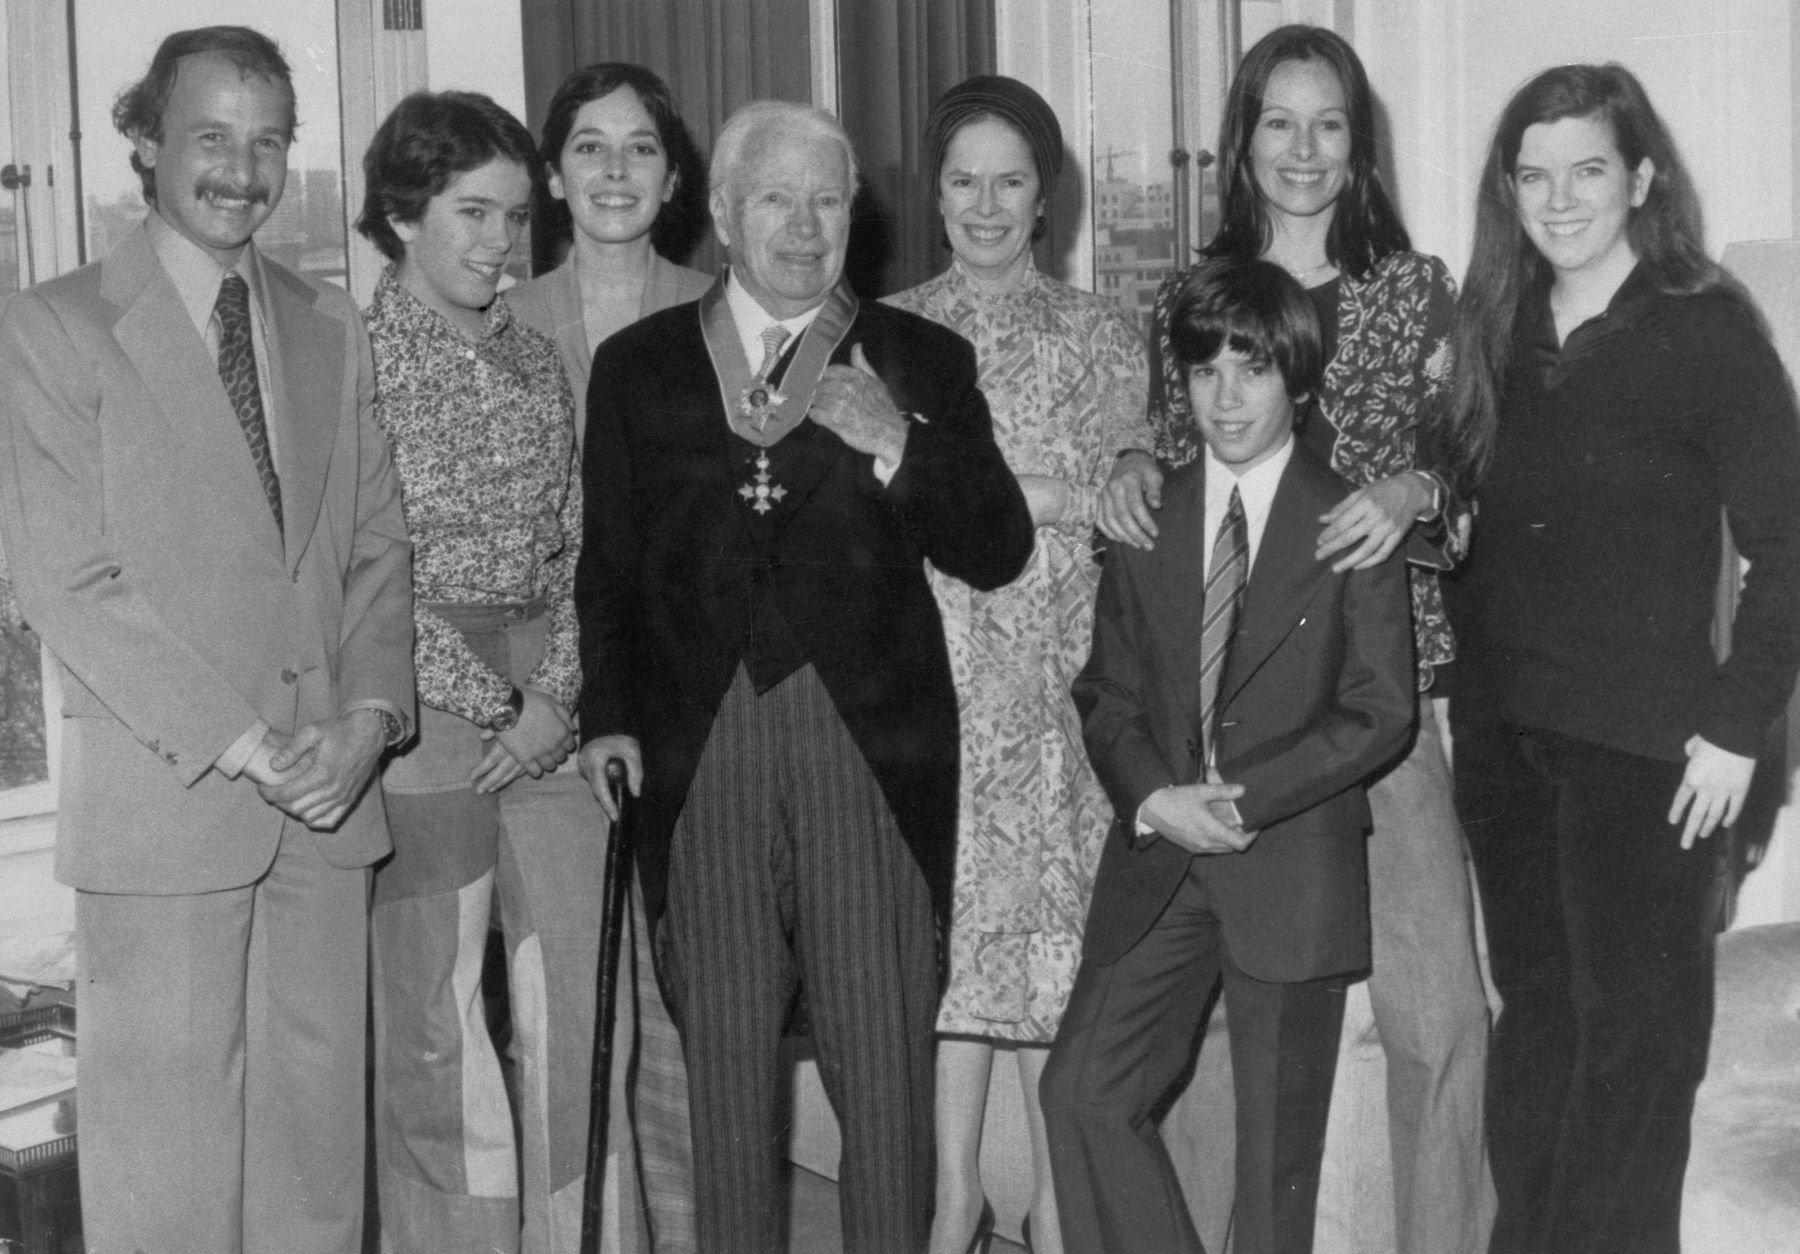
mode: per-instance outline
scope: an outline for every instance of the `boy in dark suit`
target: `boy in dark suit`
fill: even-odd
[[[1113,548],[1102,577],[1090,660],[1073,687],[1088,751],[1118,815],[1098,872],[1082,966],[1042,1083],[1064,1239],[1071,1252],[1203,1252],[1153,1117],[1188,1064],[1209,996],[1222,980],[1237,1091],[1236,1248],[1239,1254],[1303,1254],[1311,1248],[1314,1208],[1347,976],[1369,964],[1364,780],[1405,749],[1414,719],[1410,610],[1401,560],[1339,573],[1313,557],[1320,519],[1351,487],[1294,439],[1295,416],[1319,386],[1323,365],[1320,331],[1308,297],[1288,274],[1266,261],[1221,261],[1192,275],[1172,307],[1172,339],[1207,453],[1167,477],[1155,549]]]

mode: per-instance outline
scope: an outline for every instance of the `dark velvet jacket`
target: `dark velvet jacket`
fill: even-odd
[[[1558,349],[1545,288],[1523,296],[1502,401],[1493,465],[1479,491],[1471,560],[1451,591],[1452,622],[1462,644],[1452,718],[1458,728],[1503,722],[1547,730],[1651,758],[1681,762],[1690,735],[1746,757],[1758,754],[1768,725],[1788,700],[1800,658],[1800,438],[1790,383],[1751,306],[1728,289],[1687,297],[1660,293],[1640,265],[1617,291],[1605,313],[1575,329]],[[1722,513],[1750,567],[1732,628],[1730,657],[1716,663],[1711,636],[1720,566]]]
[[[932,890],[940,919],[946,917],[954,858],[958,755],[956,703],[940,621],[923,563],[987,590],[1016,578],[1032,551],[1032,524],[1022,495],[995,443],[970,344],[923,318],[882,305],[862,304],[832,359],[843,363],[859,343],[900,409],[912,415],[902,463],[886,488],[874,477],[873,459],[805,421],[771,451],[786,495],[762,529],[738,490],[748,477],[705,346],[697,302],[655,313],[607,340],[596,353],[588,395],[588,430],[583,466],[586,512],[576,591],[584,684],[579,714],[582,737],[627,733],[640,741],[646,776],[631,828],[652,919],[659,916],[666,885],[669,841],[721,701],[745,655],[756,598],[771,595],[801,655],[813,666],[873,772]]]

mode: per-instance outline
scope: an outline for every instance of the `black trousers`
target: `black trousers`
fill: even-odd
[[[690,1084],[700,1254],[779,1254],[787,1249],[779,1172],[790,1078],[779,1067],[778,1045],[796,983],[804,988],[822,1081],[842,1129],[840,1196],[846,1254],[917,1254],[928,1235],[933,1183],[933,1032],[938,994],[934,924],[928,888],[865,761],[810,666],[759,697],[742,669],[722,704],[673,837],[668,894],[658,936],[659,959],[681,1035]]]
[[[1171,1160],[1153,1120],[1192,1056],[1207,1001],[1222,980],[1236,1096],[1237,1160],[1232,1245],[1237,1254],[1307,1254],[1311,1250],[1317,1190],[1345,999],[1345,977],[1284,984],[1254,980],[1233,963],[1200,877],[1191,872],[1157,922],[1137,945],[1111,965],[1082,964],[1043,1077],[1041,1090],[1065,1249],[1073,1254],[1204,1254]]]
[[[1666,818],[1685,766],[1642,757],[1545,731],[1503,726],[1458,731],[1455,756],[1456,796],[1477,871],[1495,982],[1505,1002],[1490,1047],[1486,1114],[1491,1165],[1499,1203],[1492,1254],[1676,1254],[1693,1096],[1704,1075],[1713,1013],[1713,947],[1720,916],[1728,836],[1722,832],[1686,851]]]

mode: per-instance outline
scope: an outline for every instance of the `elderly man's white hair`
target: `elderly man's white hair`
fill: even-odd
[[[709,182],[713,194],[723,196],[728,205],[734,198],[734,189],[746,158],[754,151],[763,135],[783,133],[831,140],[840,146],[844,152],[852,194],[858,178],[858,168],[852,141],[836,117],[813,106],[788,101],[760,100],[743,105],[728,118],[715,143],[709,171]]]

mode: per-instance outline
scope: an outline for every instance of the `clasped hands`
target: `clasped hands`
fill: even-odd
[[[470,774],[470,781],[477,793],[496,793],[524,774],[536,779],[552,772],[569,757],[577,742],[574,717],[558,700],[538,688],[523,686],[524,707],[516,725],[504,732],[484,728],[479,735],[489,745],[481,761]]]
[[[888,468],[898,467],[904,452],[908,429],[906,418],[897,408],[885,385],[872,367],[859,343],[851,348],[851,364],[834,364],[827,366],[814,393],[807,416],[836,435],[854,450],[871,455]]]
[[[265,801],[316,830],[330,830],[343,821],[369,784],[386,743],[384,720],[373,709],[360,708],[302,726],[291,736],[270,728],[243,768],[242,774],[254,782]]]
[[[1233,803],[1244,794],[1243,785],[1224,782],[1214,770],[1207,780],[1185,785],[1172,785],[1159,789],[1144,800],[1139,809],[1139,819],[1160,835],[1194,854],[1216,854],[1242,852],[1256,839],[1257,832],[1244,830]]]
[[[329,830],[342,822],[370,783],[386,744],[384,722],[373,709],[361,708],[302,726],[290,737],[271,728],[242,770],[266,802],[317,830]],[[515,727],[502,733],[485,728],[479,735],[490,745],[470,775],[471,785],[477,793],[495,793],[523,774],[537,779],[557,768],[575,748],[574,719],[555,698],[537,688],[523,687],[524,709]]]

